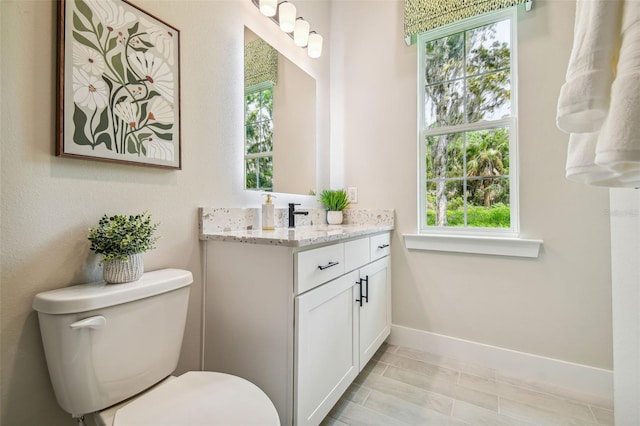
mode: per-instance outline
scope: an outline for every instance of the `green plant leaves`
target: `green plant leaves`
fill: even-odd
[[[81,31],[85,31],[86,32],[91,31],[82,21],[74,11],[73,16],[73,27]]]
[[[146,139],[153,135],[151,134],[153,133],[139,133],[137,136],[139,141],[141,142]]]
[[[132,35],[137,33],[139,27],[139,23],[137,22],[136,21],[135,25],[129,28],[128,31],[129,36],[133,36]]]
[[[348,207],[350,203],[347,192],[341,189],[342,190],[323,190],[320,195],[321,202],[331,211],[341,211]]]
[[[172,140],[173,138],[173,134],[169,133],[162,133],[156,132],[154,129],[154,132],[158,138],[165,140]]]
[[[127,140],[127,152],[131,154],[137,154],[138,152],[137,145],[136,141],[134,137],[130,136]]]
[[[93,16],[92,12],[88,5],[82,0],[75,0],[75,5],[79,12],[90,22],[92,22]]]
[[[92,142],[87,138],[85,129],[87,121],[87,116],[78,106],[74,104],[73,123],[74,121],[74,132],[73,139],[76,144],[81,145],[92,145]]]
[[[125,260],[129,255],[148,251],[155,248],[155,242],[159,239],[154,235],[160,223],[152,223],[150,214],[146,211],[141,214],[127,216],[123,215],[103,216],[99,221],[97,227],[89,228],[88,233],[88,238],[91,243],[90,249],[98,254],[104,255],[102,261],[117,259]]]
[[[98,136],[96,140],[96,146],[101,144],[103,143],[106,145],[107,149],[111,150],[112,148],[112,141],[111,137],[108,133],[104,132],[99,135]]]
[[[137,82],[139,79],[136,75],[135,76],[129,68],[128,67],[126,71],[127,75],[127,81],[129,84],[133,84]]]
[[[109,40],[106,51],[111,51],[116,47],[117,43],[117,38],[115,37],[113,37]]]
[[[106,109],[105,107],[100,115],[100,120],[97,127],[96,126],[95,132],[96,134],[100,132],[102,132],[108,128],[109,120],[109,116],[107,107]]]
[[[147,113],[148,103],[146,102],[144,102],[139,104],[140,110],[140,118],[143,119],[146,117],[147,117]]]
[[[124,81],[125,75],[125,73],[122,58],[122,53],[118,53],[112,57],[111,62],[113,67],[121,81]]]
[[[80,43],[84,45],[93,49],[98,50],[94,43],[93,43],[84,36],[78,32],[77,31],[73,31],[73,38]]]
[[[151,127],[155,127],[162,130],[169,130],[174,127],[172,123],[163,124],[165,123],[153,122],[155,123],[149,123],[148,126]]]

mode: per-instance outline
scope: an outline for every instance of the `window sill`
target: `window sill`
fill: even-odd
[[[535,240],[518,238],[500,237],[474,236],[444,235],[403,234],[405,247],[410,250],[441,251],[450,252],[484,254],[490,255],[538,258],[540,247],[543,243],[543,240]]]

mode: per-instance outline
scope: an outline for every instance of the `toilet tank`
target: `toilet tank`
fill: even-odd
[[[189,297],[189,287],[193,280],[191,272],[177,269],[166,269],[145,273],[138,281],[121,284],[89,283],[41,293],[35,296],[32,306],[37,312],[49,372],[58,403],[65,410],[75,417],[100,410],[122,401],[144,390],[171,374],[176,368],[182,343]]]

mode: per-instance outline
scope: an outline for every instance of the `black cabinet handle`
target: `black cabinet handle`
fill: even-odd
[[[364,280],[365,284],[365,295],[363,296],[367,304],[368,303],[369,303],[368,297],[369,295],[369,279],[368,274]]]
[[[338,262],[329,262],[328,264],[324,265],[319,265],[318,268],[320,270],[324,270],[337,265],[340,263]]]
[[[359,285],[359,298],[355,300],[357,303],[358,301],[361,308],[363,305],[363,301],[367,303],[369,302],[368,299],[368,276],[365,277],[367,278],[360,278],[358,282],[355,284]],[[363,288],[364,290],[364,295],[363,292]],[[363,283],[364,281],[364,285],[363,287]]]
[[[378,249],[382,249],[386,248],[390,246],[389,244],[381,244],[383,245],[379,245],[378,248]]]

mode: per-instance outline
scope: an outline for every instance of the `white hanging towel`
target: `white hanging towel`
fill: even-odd
[[[562,87],[558,104],[557,125],[562,130],[570,134],[566,168],[566,178],[591,185],[613,187],[640,187],[640,0],[578,0],[576,6],[576,28],[574,32],[574,44],[567,74],[567,81]],[[610,73],[603,67],[605,55],[610,57]],[[617,19],[617,25],[614,37],[610,27]],[[601,27],[585,28],[584,25],[596,25],[599,20]],[[604,37],[599,40],[594,34]]]
[[[558,103],[557,124],[560,129],[568,133],[578,133],[593,132],[599,130],[608,113],[611,87],[614,74],[614,56],[618,50],[622,10],[622,0],[577,0],[573,45],[566,75],[566,81],[561,89]]]
[[[640,186],[640,0],[629,0],[624,3],[620,53],[616,70],[617,74],[612,86],[610,111],[598,137],[595,160],[596,165],[614,172],[618,174],[618,186],[624,186],[636,187]]]
[[[614,181],[619,174],[595,164],[596,150],[596,146],[598,141],[599,131],[592,133],[572,133],[569,138],[568,154],[566,164],[566,176],[571,180],[589,185],[602,186],[607,186]]]

